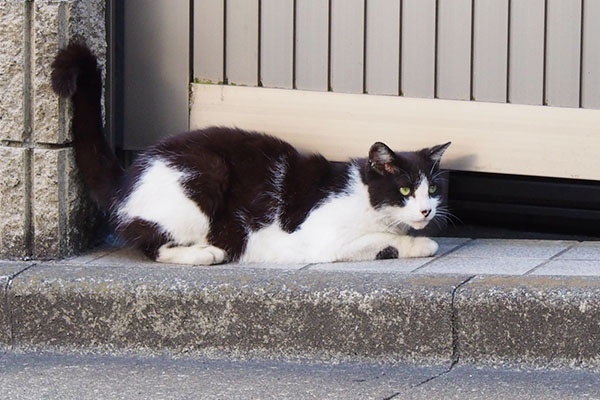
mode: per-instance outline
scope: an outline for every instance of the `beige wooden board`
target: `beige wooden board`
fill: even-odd
[[[545,0],[512,0],[510,4],[509,61],[508,88],[508,98],[510,103],[539,105],[543,104],[544,78],[544,55],[545,25]]]
[[[328,46],[329,24],[329,9],[328,0],[296,0],[296,42],[295,69],[296,87],[300,89],[328,91],[328,64],[329,50]]]
[[[194,0],[194,7],[193,58],[194,78],[204,81],[210,81],[215,83],[223,81],[224,43],[224,0],[216,0],[210,1]]]
[[[438,0],[438,11],[437,52],[437,97],[445,99],[454,99],[469,100],[471,93],[471,24],[472,0]]]
[[[402,0],[402,21],[401,25],[402,33],[401,37],[402,43],[401,72],[401,92],[404,96],[413,97],[433,98],[435,94],[435,45],[436,19],[436,0]]]
[[[363,93],[364,51],[364,0],[331,0],[331,15],[330,82],[331,89],[336,92]]]
[[[124,147],[132,150],[145,148],[165,136],[187,130],[189,113],[189,35],[189,1],[183,0],[148,2],[144,0],[128,0],[124,6],[125,18],[128,23],[125,30],[124,47],[124,111],[123,115]]]
[[[582,70],[582,107],[600,109],[600,45],[599,41],[600,37],[600,1],[584,1],[583,39]]]
[[[366,43],[365,87],[367,94],[398,95],[399,87],[400,27],[400,0],[371,0],[367,2]]]
[[[262,0],[261,7],[261,69],[260,73],[263,86],[267,87],[288,88],[293,88],[293,60],[294,0]]]
[[[600,158],[596,154],[600,144],[600,111],[594,110],[428,99],[276,89],[235,87],[215,85],[193,85],[191,120],[191,128],[201,128],[213,125],[232,126],[270,133],[289,141],[302,150],[318,151],[333,160],[344,160],[354,156],[366,156],[370,145],[376,141],[383,141],[398,150],[411,150],[449,141],[454,142],[444,158],[443,167],[460,170],[600,180]]]
[[[556,106],[579,107],[581,31],[581,0],[547,0],[546,54],[546,97],[545,101],[547,105]]]
[[[256,86],[258,83],[258,53],[259,49],[258,36],[259,17],[258,13],[259,7],[259,0],[227,0],[226,7],[226,74],[229,83]]]
[[[507,102],[507,69],[508,47],[508,17],[509,5],[508,0],[474,0],[473,57],[473,76],[472,83],[473,99],[479,101]]]

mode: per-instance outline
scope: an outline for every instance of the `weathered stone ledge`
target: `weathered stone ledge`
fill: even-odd
[[[316,266],[258,266],[228,265],[213,267],[170,266],[146,263],[114,264],[90,263],[39,264],[5,263],[0,268],[0,275],[6,276],[0,285],[1,311],[0,342],[14,346],[43,348],[64,347],[162,351],[177,353],[218,351],[223,353],[254,354],[283,359],[302,358],[329,360],[368,359],[385,362],[453,363],[460,362],[487,364],[509,363],[542,366],[563,366],[593,368],[600,366],[600,279],[596,277],[446,275],[392,272],[380,273],[337,271],[324,271]],[[16,276],[9,278],[26,267],[30,267]]]

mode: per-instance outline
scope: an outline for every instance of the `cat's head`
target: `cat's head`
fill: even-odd
[[[413,152],[396,153],[383,143],[377,142],[371,146],[366,168],[365,180],[369,190],[371,204],[382,214],[390,225],[407,225],[415,229],[423,229],[438,215],[445,184],[445,179],[439,168],[439,161],[451,142]]]

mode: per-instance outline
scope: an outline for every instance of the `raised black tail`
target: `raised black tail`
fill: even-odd
[[[76,162],[79,169],[85,181],[97,202],[106,209],[111,207],[118,187],[118,183],[123,171],[116,158],[105,139],[102,128],[101,94],[102,88],[101,72],[98,67],[96,57],[84,44],[72,43],[60,50],[52,64],[52,88],[59,96],[71,97],[73,106],[72,128]]]

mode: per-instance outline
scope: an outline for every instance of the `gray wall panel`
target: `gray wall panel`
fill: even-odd
[[[266,87],[285,88],[292,88],[293,84],[293,70],[294,0],[262,0],[261,7],[261,69],[260,73],[262,85]]]
[[[506,102],[507,98],[507,69],[508,47],[508,17],[509,5],[508,0],[474,0],[473,57],[473,89],[473,99],[479,101]]]
[[[183,0],[161,1],[129,0],[125,3],[124,48],[124,113],[123,118],[124,140],[124,149],[142,149],[156,142],[164,136],[188,130],[189,50],[189,1]]]
[[[258,48],[259,4],[258,0],[227,0],[226,11],[226,74],[229,83],[256,86],[258,82]]]
[[[367,0],[366,45],[365,85],[366,92],[370,94],[397,95],[399,91],[400,30],[400,1],[396,0]]]
[[[296,0],[296,44],[295,67],[296,87],[299,89],[328,91],[328,63],[329,7],[328,0]]]
[[[600,45],[599,41],[600,37],[600,1],[584,1],[584,8],[583,32],[582,77],[582,107],[600,109]]]
[[[340,92],[363,93],[364,52],[364,0],[331,0],[331,19],[330,84],[333,91]]]
[[[436,39],[435,35],[436,29],[436,0],[402,0],[402,20],[401,27],[402,31],[401,92],[404,96],[413,97],[433,98],[435,94],[435,53]]]
[[[193,49],[194,63],[194,78],[204,81],[219,82],[224,80],[223,74],[224,50],[224,0],[216,0],[210,1],[194,0],[194,39]]]
[[[547,105],[558,106],[579,107],[580,71],[581,10],[581,0],[547,0],[546,55],[546,97],[545,101]]]
[[[469,100],[471,93],[471,20],[472,4],[471,0],[438,0],[437,68],[437,97],[445,99],[452,99]]]
[[[514,0],[510,3],[509,68],[508,98],[510,103],[539,105],[543,104],[544,76],[545,0]]]

